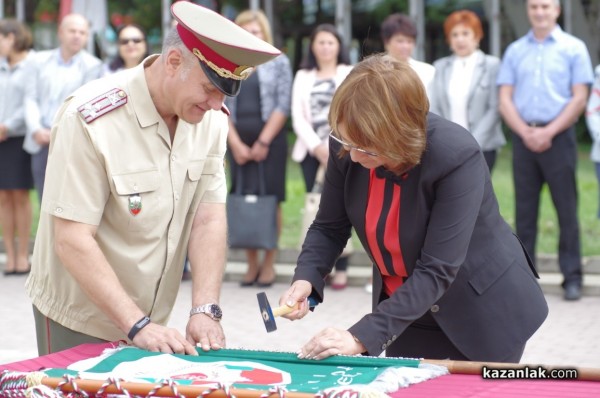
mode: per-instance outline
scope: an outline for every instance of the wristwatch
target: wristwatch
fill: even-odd
[[[208,316],[212,319],[219,322],[222,318],[222,311],[219,305],[212,303],[208,303],[197,307],[193,307],[190,312],[190,317],[194,315],[202,313]]]

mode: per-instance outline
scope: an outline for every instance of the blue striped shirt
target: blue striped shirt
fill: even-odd
[[[506,85],[514,87],[513,98],[514,103],[522,119],[527,122],[548,123],[557,117],[572,98],[572,86],[578,84],[592,84],[594,77],[592,65],[589,53],[583,41],[565,32],[557,25],[553,31],[542,41],[538,41],[531,30],[524,36],[512,43],[505,52],[497,80],[499,86]]]

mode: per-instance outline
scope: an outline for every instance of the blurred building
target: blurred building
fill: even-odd
[[[216,10],[233,19],[239,8],[262,8],[271,21],[274,31],[275,44],[287,51],[296,66],[299,61],[308,36],[316,24],[324,22],[335,22],[356,60],[365,55],[383,50],[378,29],[382,20],[391,12],[403,12],[411,16],[417,23],[419,33],[415,58],[430,62],[448,54],[449,50],[444,38],[442,25],[444,16],[457,9],[467,8],[477,13],[483,22],[485,37],[481,44],[483,51],[500,56],[507,45],[522,35],[529,29],[524,0],[188,0]],[[0,0],[0,18],[6,14],[31,23],[33,9],[43,2],[59,4],[59,10],[54,10],[61,15],[70,12],[78,12],[88,17],[92,23],[94,41],[90,43],[90,50],[101,56],[110,50],[110,36],[105,32],[109,26],[107,0]],[[562,12],[560,23],[564,30],[571,33],[585,41],[591,54],[594,65],[600,63],[600,25],[600,0],[561,0]],[[50,22],[37,24],[34,29],[37,48],[53,48],[55,25]],[[173,0],[147,0],[148,4],[154,2],[162,8],[158,30],[163,32],[171,26],[170,6]]]

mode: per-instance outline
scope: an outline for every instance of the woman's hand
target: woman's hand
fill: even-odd
[[[366,348],[348,331],[334,328],[326,328],[313,337],[309,342],[302,347],[298,354],[298,359],[323,359],[333,355],[355,355],[365,352]]]
[[[280,305],[286,305],[289,307],[296,307],[296,309],[289,313],[281,316],[291,320],[301,319],[309,312],[308,297],[312,291],[312,285],[307,281],[303,280],[299,280],[294,282],[291,286],[281,297],[279,301]]]
[[[242,141],[238,141],[238,142],[234,144],[230,144],[231,152],[235,163],[241,166],[252,160],[251,149],[249,146],[245,145]]]
[[[325,144],[321,144],[315,148],[313,152],[313,156],[325,167],[327,166],[329,154],[329,149],[327,145]]]
[[[255,141],[251,148],[251,155],[253,160],[257,162],[260,162],[266,159],[269,152],[269,146],[259,140],[258,140],[256,141]]]

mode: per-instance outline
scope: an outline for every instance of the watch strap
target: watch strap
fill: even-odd
[[[151,323],[151,319],[147,316],[145,316],[142,318],[133,325],[128,334],[128,338],[132,341],[139,331]]]
[[[218,310],[221,315],[220,306],[219,308],[218,304],[212,303],[208,303],[197,307],[193,307],[190,311],[190,317],[197,314],[204,314],[208,316],[212,319],[216,321],[220,321],[222,316],[215,316],[211,310],[213,306],[217,307]]]

